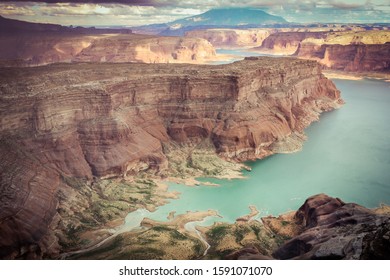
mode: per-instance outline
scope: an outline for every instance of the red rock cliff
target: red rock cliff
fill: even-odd
[[[301,45],[296,52],[297,56],[304,58],[314,59],[318,61],[327,68],[335,70],[339,70],[356,72],[379,71],[390,71],[390,42],[385,44],[361,44],[341,45],[337,44],[329,45],[327,44],[319,46],[315,44],[307,43]]]
[[[77,34],[56,32],[48,33],[31,34],[27,33],[15,34],[0,34],[0,65],[9,66],[35,66],[61,62],[134,62],[157,63],[173,63],[177,62],[200,63],[215,59],[216,54],[213,46],[207,41],[203,39],[193,38],[171,37],[161,37],[144,35],[128,34]]]
[[[300,44],[304,39],[311,38],[321,38],[325,37],[327,32],[280,32],[269,35],[263,42],[261,46],[255,49],[259,51],[270,52],[277,54],[290,55],[294,54],[297,50]]]
[[[390,32],[386,30],[356,31],[338,31],[336,32],[328,30],[329,31],[308,32],[302,31],[286,32],[284,31],[272,34],[265,39],[260,47],[254,48],[257,51],[274,54],[294,55],[302,58],[316,60],[328,69],[357,72],[366,72],[373,71],[375,72],[390,71]]]
[[[136,173],[144,169],[160,170],[166,168],[167,161],[161,143],[173,141],[180,143],[198,142],[208,138],[214,145],[217,153],[228,159],[240,161],[265,157],[275,152],[291,150],[290,143],[322,112],[338,107],[341,102],[339,92],[331,81],[325,78],[316,62],[292,59],[253,58],[227,65],[214,66],[153,64],[94,64],[90,63],[62,64],[31,68],[0,68],[0,155],[3,159],[0,163],[0,209],[0,251],[2,257],[9,257],[16,250],[28,250],[29,246],[35,246],[47,229],[56,211],[57,202],[55,196],[60,184],[59,176],[67,176],[90,179],[94,176],[119,176]]]
[[[273,29],[258,29],[252,28],[250,29],[217,29],[195,30],[186,32],[185,37],[202,38],[208,40],[213,46],[222,48],[225,47],[229,48],[246,47],[253,47],[261,45],[264,40],[272,33],[277,32]]]

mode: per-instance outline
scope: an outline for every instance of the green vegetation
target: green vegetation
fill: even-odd
[[[213,144],[207,140],[196,145],[178,146],[172,146],[164,145],[164,152],[168,158],[169,166],[169,171],[167,175],[182,178],[202,176],[222,176],[231,174],[233,172],[239,172],[243,166],[236,163],[228,162],[222,159],[215,153]]]
[[[149,247],[143,247],[141,248],[123,252],[113,257],[112,259],[121,260],[159,260],[163,259],[164,253],[164,251],[157,249]]]
[[[195,243],[193,248],[195,252],[196,255],[201,255],[203,253],[204,247],[202,243],[198,240],[199,241]]]
[[[188,238],[185,235],[175,230],[172,230],[170,233],[170,234],[173,239],[180,240],[185,240]]]
[[[286,226],[290,224],[288,221],[283,221],[285,220],[281,221],[282,226]]]
[[[157,185],[152,180],[144,178],[140,178],[130,182],[123,180],[105,179],[92,182],[63,175],[61,177],[63,182],[71,188],[59,190],[58,195],[60,203],[58,212],[61,216],[62,225],[62,233],[58,234],[61,245],[67,252],[82,247],[80,236],[82,233],[99,229],[107,223],[119,218],[123,218],[130,212],[142,207],[156,204],[158,198],[155,194],[157,189]]]
[[[77,178],[63,175],[61,175],[61,179],[62,179],[64,183],[73,188],[77,190],[79,190],[86,186],[86,181],[82,179]]]
[[[274,235],[274,233],[265,228],[262,223],[255,220],[243,223],[241,221],[234,224],[218,224],[213,226],[206,234],[208,242],[211,246],[207,258],[212,259],[223,259],[231,253],[243,248],[254,247],[262,254],[268,256],[275,250],[284,237]]]
[[[257,224],[251,224],[250,226],[253,231],[258,238],[261,229],[260,228]]]
[[[212,239],[222,239],[227,233],[229,229],[229,225],[218,225],[216,226],[215,226],[207,232],[207,236]]]
[[[100,248],[83,253],[77,256],[77,259],[100,259],[100,257],[106,255],[108,252],[108,256],[112,251],[117,250],[120,248],[123,241],[123,239],[121,236],[117,236],[112,240],[101,246]]]
[[[247,226],[237,226],[235,229],[234,234],[236,237],[236,241],[237,243],[241,242],[242,239],[244,239],[245,235],[251,232],[251,228]]]
[[[198,258],[201,256],[204,247],[201,241],[193,237],[185,235],[172,228],[165,226],[158,226],[136,233],[132,232],[124,233],[109,241],[101,247],[91,251],[75,256],[73,258],[82,259],[136,259],[140,260],[155,259],[165,259]]]
[[[172,229],[171,229],[166,226],[156,226],[151,229],[154,231],[160,232],[167,231],[172,231]]]

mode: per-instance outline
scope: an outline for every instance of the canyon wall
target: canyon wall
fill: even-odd
[[[217,48],[247,48],[256,47],[260,51],[277,51],[281,54],[293,54],[301,41],[307,38],[324,38],[329,32],[344,31],[351,29],[355,31],[362,31],[366,29],[354,26],[332,25],[325,25],[323,26],[308,26],[276,28],[231,28],[220,28],[200,29],[188,31],[185,34],[186,37],[201,38],[208,40],[211,44]]]
[[[304,39],[311,38],[322,38],[326,36],[327,32],[277,32],[279,33],[274,33],[269,36],[262,42],[261,46],[254,49],[254,50],[262,52],[275,54],[282,55],[290,55],[295,54],[300,44]]]
[[[135,62],[158,63],[176,63],[174,62],[200,63],[215,59],[215,49],[210,43],[203,39],[191,38],[169,37],[161,37],[132,34],[102,34],[94,35],[53,32],[34,34],[35,33],[0,34],[0,65],[7,66],[34,66],[62,62],[78,62],[82,61],[95,62]]]
[[[356,72],[367,72],[371,71],[382,72],[388,72],[390,69],[390,31],[383,30],[379,31],[375,31],[350,32],[330,32],[326,37],[319,39],[307,38],[301,42],[295,54],[299,57],[316,60],[329,69]]]
[[[202,38],[210,42],[214,47],[219,48],[242,48],[253,47],[261,45],[265,38],[277,30],[273,29],[252,29],[215,29],[195,30],[186,32],[185,36],[195,38]]]
[[[277,152],[291,152],[303,141],[302,130],[319,117],[320,112],[335,109],[342,103],[339,92],[331,81],[325,78],[316,62],[286,58],[249,58],[243,61],[222,66],[198,65],[81,63],[73,64],[56,64],[38,67],[0,69],[0,155],[3,159],[0,163],[1,230],[0,246],[1,257],[8,258],[29,254],[38,255],[41,249],[37,244],[48,229],[55,214],[58,201],[58,193],[64,183],[61,178],[81,178],[85,180],[117,176],[131,176],[143,170],[150,170],[157,173],[167,168],[168,162],[163,149],[163,143],[189,144],[210,141],[219,155],[227,160],[240,161],[262,158]]]
[[[340,31],[336,32],[332,31],[310,32],[283,32],[273,33],[265,39],[260,47],[253,48],[253,50],[265,53],[281,55],[293,55],[302,58],[315,60],[322,64],[325,69],[358,72],[388,72],[390,68],[390,31],[384,30],[373,30],[371,31]]]
[[[390,42],[383,44],[352,44],[348,45],[330,44],[319,45],[310,43],[302,43],[297,50],[296,55],[303,58],[316,60],[322,64],[327,69],[347,71],[358,72],[368,72],[372,71],[381,72],[390,72]]]

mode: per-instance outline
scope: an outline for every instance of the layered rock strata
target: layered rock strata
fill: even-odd
[[[282,55],[293,55],[302,58],[315,60],[322,64],[324,68],[328,69],[355,72],[386,72],[390,71],[390,31],[384,30],[374,30],[370,31],[340,31],[336,32],[332,31],[310,32],[283,32],[273,33],[265,39],[260,47],[254,48],[254,50],[267,53]]]
[[[376,213],[374,211],[353,203],[346,203],[337,198],[336,199],[323,194],[308,198],[295,215],[296,222],[303,227],[303,231],[274,252],[274,257],[281,259],[385,259],[389,259],[390,255],[390,214]]]
[[[61,187],[61,177],[73,177],[91,180],[95,177],[127,176],[147,170],[158,172],[167,168],[168,163],[164,154],[163,143],[175,143],[182,144],[210,141],[216,152],[225,159],[239,161],[262,158],[280,150],[284,146],[289,147],[290,139],[296,139],[311,122],[318,119],[320,113],[337,108],[342,102],[338,91],[332,82],[322,75],[319,65],[315,62],[295,59],[250,58],[228,65],[213,66],[154,64],[99,64],[93,63],[61,64],[31,68],[0,68],[0,152],[1,196],[0,239],[1,257],[11,257],[29,250],[30,246],[36,246],[48,228],[56,212],[57,198],[56,194]],[[32,250],[38,254],[40,248]]]
[[[221,48],[242,48],[255,47],[261,45],[262,43],[268,36],[277,31],[274,29],[258,29],[252,28],[250,29],[217,29],[195,30],[186,32],[185,37],[202,38],[208,40],[214,47]]]
[[[297,56],[308,59],[314,59],[321,63],[326,69],[356,72],[368,72],[372,71],[377,72],[390,72],[390,42],[383,44],[352,44],[348,45],[332,44],[327,44],[319,45],[308,42],[309,43],[302,43],[299,47],[296,53]]]
[[[157,63],[173,63],[177,62],[200,63],[216,59],[216,55],[214,47],[207,41],[203,39],[194,38],[164,37],[130,34],[81,34],[53,32],[33,34],[35,33],[0,34],[0,65],[7,66],[35,66],[61,62],[134,62]]]
[[[270,35],[263,41],[260,47],[255,48],[256,51],[267,52],[280,55],[290,55],[295,54],[299,46],[302,41],[308,38],[313,38],[317,39],[326,37],[327,32],[279,32]]]

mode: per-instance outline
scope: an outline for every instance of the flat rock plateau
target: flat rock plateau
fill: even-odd
[[[103,29],[76,27],[69,27],[52,24],[43,24],[26,22],[0,17],[0,66],[35,66],[63,62],[134,62],[157,63],[203,63],[217,58],[214,47],[206,40],[197,38],[169,37],[133,34],[131,29]]]

